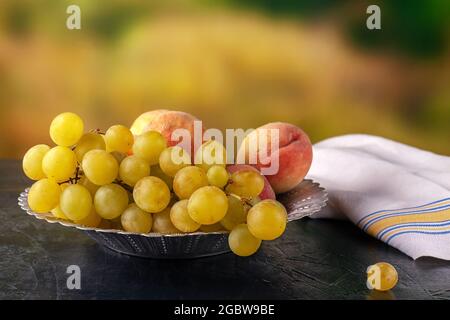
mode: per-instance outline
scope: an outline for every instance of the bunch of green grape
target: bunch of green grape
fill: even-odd
[[[180,233],[229,231],[229,245],[232,251],[240,256],[250,256],[258,250],[263,240],[272,240],[281,236],[285,229],[287,221],[286,209],[279,202],[270,199],[260,200],[258,196],[263,190],[265,182],[259,172],[244,170],[235,172],[230,175],[226,169],[226,151],[223,145],[214,140],[207,141],[191,156],[189,152],[178,146],[168,146],[164,137],[158,131],[147,131],[135,137],[128,128],[122,125],[114,125],[104,133],[97,130],[85,133],[83,120],[76,114],[67,112],[54,117],[49,130],[50,136],[56,147],[40,144],[29,149],[23,159],[23,170],[30,179],[36,180],[28,192],[28,204],[33,211],[39,213],[51,213],[55,218],[72,221],[78,224],[94,228],[121,229],[129,232],[144,233],[154,232],[163,234]]]

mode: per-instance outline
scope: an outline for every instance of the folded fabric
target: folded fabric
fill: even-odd
[[[307,177],[319,182],[329,192],[329,204],[320,212],[314,215],[313,218],[326,218],[349,219],[365,232],[400,250],[414,259],[424,256],[428,256],[450,260],[450,157],[442,156],[379,137],[364,135],[346,135],[325,140],[314,145],[314,157],[311,169]]]

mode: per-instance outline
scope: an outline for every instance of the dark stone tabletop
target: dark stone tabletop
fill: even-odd
[[[20,160],[0,160],[0,299],[209,299],[450,299],[450,262],[429,258],[425,258],[415,261],[396,250],[366,235],[349,222],[305,219],[289,223],[287,230],[281,239],[264,243],[258,253],[251,257],[241,258],[230,253],[212,257],[186,260],[155,260],[132,257],[120,254],[100,246],[81,231],[35,219],[20,209],[17,204],[17,197],[22,190],[32,183],[23,176]],[[365,286],[367,266],[380,261],[390,262],[398,269],[399,283],[391,292],[380,294],[369,291]],[[68,290],[66,282],[69,276],[66,272],[69,265],[79,265],[81,272],[81,290]]]

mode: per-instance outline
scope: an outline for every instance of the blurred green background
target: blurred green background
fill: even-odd
[[[444,154],[450,154],[450,0],[381,1],[211,0],[142,1],[100,0],[1,0],[0,8],[0,157],[20,158],[31,145],[50,142],[47,129],[51,120],[59,112],[72,111],[82,115],[88,128],[105,128],[118,123],[129,125],[142,112],[158,108],[167,108],[189,112],[204,120],[205,126],[220,128],[250,128],[274,121],[287,121],[303,127],[314,142],[336,135],[348,133],[365,133],[376,134]],[[366,7],[377,3],[381,8],[382,30],[371,31],[366,28]],[[66,7],[74,3],[81,7],[82,30],[67,30],[66,25]]]

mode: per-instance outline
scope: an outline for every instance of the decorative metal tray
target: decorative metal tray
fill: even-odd
[[[129,255],[149,258],[168,259],[187,258],[195,258],[216,255],[229,252],[228,239],[228,231],[211,232],[207,233],[203,232],[172,234],[165,235],[156,233],[141,234],[112,229],[105,229],[86,227],[53,217],[50,213],[46,214],[41,214],[33,212],[29,207],[27,201],[29,187],[20,194],[18,201],[19,206],[28,214],[51,223],[58,223],[66,227],[75,228],[85,232],[96,241],[102,245],[117,252]],[[294,189],[284,194],[279,195],[278,200],[285,205],[288,213],[288,221],[297,220],[315,213],[325,206],[328,199],[326,191],[316,183],[311,180],[305,180]]]

